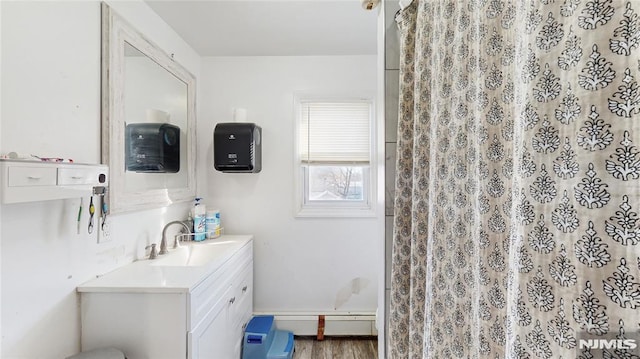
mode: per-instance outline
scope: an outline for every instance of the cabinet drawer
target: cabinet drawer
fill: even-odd
[[[57,185],[83,185],[90,184],[103,183],[107,180],[104,178],[100,181],[100,175],[104,173],[100,169],[92,168],[59,168],[57,174]]]
[[[25,166],[8,167],[8,186],[11,187],[34,186],[56,186],[56,177],[57,173],[56,168],[52,167],[47,168],[38,166],[31,167]]]

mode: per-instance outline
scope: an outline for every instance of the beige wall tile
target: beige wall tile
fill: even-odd
[[[385,221],[385,289],[390,289],[391,271],[392,244],[393,242],[393,228],[394,216],[386,216]]]
[[[385,146],[385,214],[391,216],[393,215],[393,209],[395,197],[395,176],[396,172],[395,168],[396,158],[396,143],[386,143]]]
[[[385,142],[397,142],[398,107],[399,97],[399,70],[386,70],[385,73]]]
[[[399,46],[399,35],[396,23],[394,18],[396,13],[400,8],[398,0],[384,0],[385,10],[385,69],[399,69],[399,59],[400,55]]]

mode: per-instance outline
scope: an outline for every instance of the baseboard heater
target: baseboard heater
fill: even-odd
[[[332,314],[319,313],[255,312],[254,315],[273,315],[278,328],[290,331],[299,336],[317,336],[322,339],[320,334],[331,336],[377,336],[378,333],[375,325],[376,317],[375,313],[355,313],[351,312],[347,313],[330,313]]]

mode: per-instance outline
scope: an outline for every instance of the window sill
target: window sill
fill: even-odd
[[[335,207],[313,207],[309,208],[297,208],[295,215],[296,218],[369,218],[376,217],[376,211],[371,208],[357,208]]]

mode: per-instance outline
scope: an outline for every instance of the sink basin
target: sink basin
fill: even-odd
[[[163,255],[152,261],[151,266],[203,266],[225,255],[229,249],[238,245],[238,243],[233,241],[220,241],[218,242],[196,243],[183,247],[178,248],[171,251],[167,254]]]

